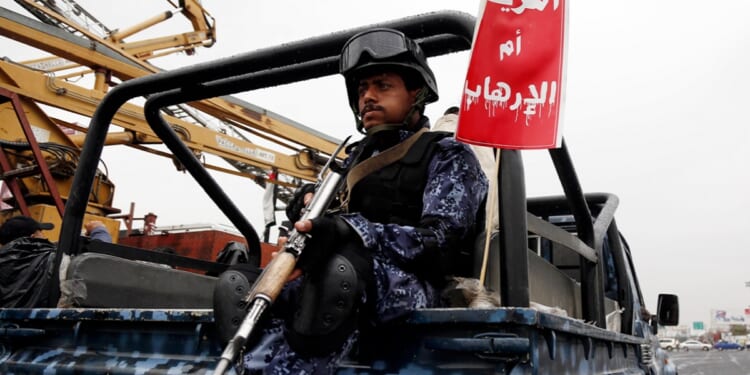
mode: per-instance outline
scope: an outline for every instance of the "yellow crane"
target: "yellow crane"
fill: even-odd
[[[110,87],[120,82],[161,71],[149,60],[177,52],[193,53],[195,48],[212,46],[216,42],[215,21],[198,1],[183,0],[176,4],[168,0],[171,9],[129,27],[112,31],[72,0],[39,1],[17,0],[19,4],[39,20],[0,7],[0,35],[52,54],[39,59],[15,62],[7,58],[0,60],[0,150],[1,178],[15,198],[5,200],[13,209],[2,211],[4,217],[23,213],[45,221],[60,222],[76,162],[87,128],[47,114],[40,104],[84,116],[90,117]],[[281,201],[289,200],[293,188],[303,181],[314,179],[322,163],[338,144],[337,140],[234,97],[220,97],[166,108],[168,122],[193,152],[213,154],[227,161],[234,169],[213,165],[207,168],[247,177],[259,184],[273,183],[280,187],[278,196]],[[121,108],[112,121],[123,130],[110,133],[107,138],[107,145],[121,144],[166,157],[172,155],[148,146],[161,142],[145,121],[142,108],[136,103],[129,103]],[[90,197],[87,212],[93,218],[105,221],[112,233],[117,233],[119,209],[112,207],[114,184],[103,170],[97,177],[97,186]],[[136,34],[170,18],[177,14],[185,16],[194,28],[190,31],[168,36],[132,41]],[[251,141],[250,136],[269,141],[280,147],[264,147]],[[132,208],[126,223],[132,221]],[[80,82],[90,82],[89,88]],[[271,174],[280,176],[269,180]],[[87,81],[80,77],[94,77]]]

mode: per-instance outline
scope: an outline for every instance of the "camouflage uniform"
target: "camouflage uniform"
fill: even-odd
[[[375,290],[373,324],[383,324],[403,316],[412,310],[439,306],[439,294],[430,283],[403,269],[400,265],[407,265],[423,251],[422,235],[414,227],[372,222],[357,213],[341,215],[360,236],[364,245],[373,255]],[[439,147],[428,166],[428,181],[424,192],[422,218],[435,219],[430,227],[440,248],[447,247],[447,234],[463,237],[472,227],[478,210],[487,190],[487,181],[476,158],[467,146],[449,137],[439,140]],[[347,355],[358,335],[355,331],[339,351],[324,357],[302,358],[290,349],[283,336],[284,325],[282,320],[275,320],[264,330],[262,338],[252,351],[244,356],[244,366],[248,373],[289,374],[308,374],[333,372],[338,362]],[[286,299],[300,283],[292,283],[285,288],[284,295]],[[402,141],[414,133],[401,129],[400,136]],[[429,126],[425,118],[424,126]]]

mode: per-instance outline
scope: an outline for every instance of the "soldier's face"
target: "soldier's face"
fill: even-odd
[[[385,72],[376,74],[359,80],[358,89],[358,108],[365,130],[383,124],[397,124],[402,123],[412,106],[415,100],[418,90],[407,90],[403,80],[399,74]]]

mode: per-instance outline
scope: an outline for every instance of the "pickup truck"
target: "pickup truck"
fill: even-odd
[[[49,297],[65,301],[64,308],[0,309],[0,372],[7,374],[158,374],[177,373],[208,374],[214,371],[224,344],[218,339],[212,309],[213,277],[180,269],[184,267],[219,272],[224,265],[114,244],[86,240],[78,233],[106,134],[115,111],[132,98],[147,97],[145,112],[150,124],[169,149],[246,238],[251,256],[261,253],[257,234],[242,214],[159,114],[159,109],[169,105],[336,74],[337,57],[345,40],[359,31],[375,26],[399,29],[420,43],[429,57],[470,48],[476,19],[465,13],[442,11],[351,29],[123,82],[105,96],[91,122],[64,214],[56,266],[52,270],[61,283]],[[565,143],[549,152],[565,196],[526,197],[524,165],[518,150],[501,150],[499,209],[501,230],[490,236],[490,252],[485,287],[499,293],[501,306],[490,308],[449,307],[414,311],[406,321],[383,328],[376,337],[363,337],[359,346],[342,364],[339,373],[406,373],[595,374],[676,374],[676,370],[659,346],[656,334],[658,325],[677,325],[679,312],[677,295],[659,294],[655,315],[646,310],[631,251],[614,218],[619,199],[608,193],[583,193]],[[485,244],[479,239],[474,256],[479,265]]]

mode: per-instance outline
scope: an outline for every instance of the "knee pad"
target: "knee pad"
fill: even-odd
[[[341,347],[345,341],[357,328],[359,311],[362,307],[360,301],[372,276],[372,261],[367,251],[358,247],[350,250],[345,249],[332,257],[320,270],[306,274],[292,318],[287,322],[286,337],[291,348],[302,356],[318,356],[330,353]]]
[[[213,297],[214,317],[219,338],[224,342],[228,342],[233,337],[247,313],[247,305],[244,299],[252,286],[260,274],[261,270],[248,264],[241,263],[231,267],[226,271],[220,274],[215,285]]]

